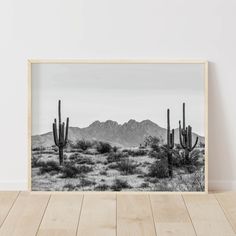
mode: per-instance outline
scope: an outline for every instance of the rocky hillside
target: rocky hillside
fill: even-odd
[[[105,141],[110,143],[114,145],[126,147],[139,146],[144,140],[148,135],[159,137],[164,143],[166,140],[166,129],[159,126],[150,120],[146,120],[139,122],[132,119],[127,122],[121,125],[116,122],[117,121],[108,120],[105,122],[95,121],[89,126],[85,128],[71,127],[69,129],[69,138],[72,142],[80,139],[91,140]],[[32,147],[38,147],[40,146],[49,147],[54,144],[52,132],[39,135],[32,136]],[[179,143],[179,130],[175,128],[175,143]],[[204,143],[204,137],[199,137],[200,141]],[[193,133],[193,139],[194,141],[197,135]]]

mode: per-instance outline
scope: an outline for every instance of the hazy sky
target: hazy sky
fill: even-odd
[[[81,127],[86,127],[96,120],[105,121],[109,119],[122,124],[130,119],[134,119],[138,121],[149,119],[156,123],[162,127],[166,127],[166,112],[167,108],[171,108],[171,127],[175,128],[178,127],[178,122],[182,117],[182,103],[186,102],[186,123],[193,127],[193,131],[204,136],[204,69],[203,64],[32,64],[32,135],[39,134],[51,131],[54,118],[57,118],[57,103],[60,98],[62,101],[62,117],[64,121],[68,116],[70,119],[70,126]]]

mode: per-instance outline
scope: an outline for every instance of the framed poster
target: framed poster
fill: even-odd
[[[29,113],[29,147],[30,151],[29,172],[29,183],[31,191],[69,191],[100,192],[105,191],[132,192],[207,192],[208,188],[207,178],[208,172],[207,118],[208,111],[207,102],[207,61],[141,61],[111,60],[107,61],[63,60],[30,60],[29,65],[29,86],[30,90]]]

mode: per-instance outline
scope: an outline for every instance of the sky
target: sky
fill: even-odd
[[[192,126],[195,133],[204,136],[204,64],[45,64],[32,64],[32,135],[41,134],[51,131],[54,118],[57,118],[57,105],[59,98],[62,102],[62,120],[65,121],[66,117],[70,117],[70,126],[77,127],[86,127],[96,120],[102,121],[111,120],[117,121],[120,125],[131,119],[138,121],[149,119],[162,127],[166,127],[166,116],[167,108],[170,108],[171,124],[172,128],[178,128],[178,121],[182,119],[182,103],[186,102],[186,123]]]

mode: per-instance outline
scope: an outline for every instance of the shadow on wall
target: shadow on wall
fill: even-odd
[[[209,69],[208,94],[209,98],[208,103],[208,119],[209,117],[208,124],[209,122],[208,129],[209,135],[208,133],[209,141],[208,139],[209,149],[209,168],[209,190],[225,189],[230,188],[224,180],[233,180],[233,174],[234,168],[232,159],[232,155],[229,140],[229,132],[228,127],[226,127],[228,123],[225,108],[223,104],[223,97],[219,83],[217,68],[216,64],[212,62],[209,62]]]

